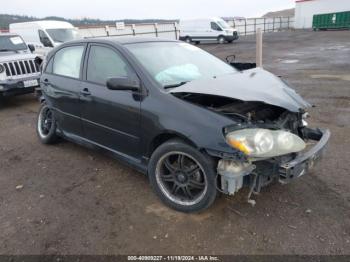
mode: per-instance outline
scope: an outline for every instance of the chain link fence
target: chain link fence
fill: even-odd
[[[175,39],[179,38],[180,29],[178,23],[174,22],[175,23],[163,23],[141,24],[125,24],[122,28],[118,28],[117,25],[103,26],[95,26],[79,27],[79,32],[83,38],[87,38],[109,36],[131,36],[142,35]],[[258,28],[261,28],[263,32],[273,32],[287,30],[294,28],[294,17],[275,17],[273,18],[252,18],[232,20],[228,20],[227,23],[231,26],[236,28],[240,35],[248,35],[255,34]],[[0,32],[4,33],[9,31],[2,28]]]
[[[173,39],[178,39],[179,35],[178,23],[155,23],[153,24],[128,24],[124,25],[121,29],[116,26],[107,26],[85,27],[80,27],[79,32],[82,37],[87,38],[106,36],[142,36],[142,35],[166,38]]]
[[[245,35],[256,34],[257,29],[259,28],[264,32],[273,32],[287,30],[294,28],[294,17],[274,17],[272,18],[256,18],[240,19],[228,21],[227,20],[228,24],[237,29],[240,35]]]
[[[177,22],[173,23],[137,24],[127,24],[122,27],[122,29],[118,28],[117,25],[88,27],[80,27],[79,31],[82,36],[86,38],[109,36],[131,36],[142,35],[175,39],[179,38],[180,29]],[[246,35],[255,34],[258,28],[261,28],[263,32],[273,32],[287,30],[294,28],[294,17],[275,17],[273,18],[252,18],[227,21],[229,25],[236,28],[240,35]]]

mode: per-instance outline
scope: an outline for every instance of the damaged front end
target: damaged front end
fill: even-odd
[[[217,172],[220,176],[219,186],[221,191],[226,194],[232,195],[244,186],[248,186],[250,190],[248,194],[248,201],[252,203],[250,199],[252,192],[259,193],[262,187],[266,186],[275,181],[277,181],[282,184],[286,184],[299,177],[306,174],[322,156],[330,136],[329,130],[325,129],[314,129],[303,127],[303,139],[306,145],[305,149],[298,152],[293,152],[283,155],[267,157],[251,157],[247,156],[243,153],[241,158],[231,157],[221,158],[218,162]]]
[[[264,187],[275,181],[285,184],[307,173],[321,156],[331,134],[328,130],[308,128],[306,120],[308,115],[302,108],[297,112],[293,112],[285,108],[258,101],[244,101],[237,99],[205,94],[183,93],[176,95],[182,99],[203,107],[232,119],[236,123],[223,129],[223,135],[227,143],[235,150],[236,154],[227,154],[207,149],[207,153],[218,159],[217,171],[218,175],[218,186],[220,191],[231,196],[245,186],[249,187],[248,200],[251,204],[256,203],[250,199],[253,192],[258,193]]]

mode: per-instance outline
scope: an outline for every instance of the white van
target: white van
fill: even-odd
[[[239,38],[238,33],[236,29],[228,25],[223,19],[216,17],[212,18],[197,19],[185,20],[180,20],[180,35],[179,39],[190,43],[191,42],[199,43],[202,41],[216,41],[220,43],[224,43],[226,42],[231,43]]]
[[[34,45],[36,52],[41,55],[44,55],[54,47],[59,45],[65,42],[81,38],[79,35],[78,30],[69,23],[68,22],[60,21],[42,20],[44,21],[38,21],[18,23],[14,23],[9,25],[10,34],[11,33],[17,34],[21,36],[27,44],[31,44]]]

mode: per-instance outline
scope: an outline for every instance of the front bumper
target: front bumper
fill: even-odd
[[[279,182],[284,184],[290,182],[290,180],[297,178],[307,173],[311,169],[313,168],[315,164],[322,156],[327,144],[330,137],[330,131],[327,129],[313,129],[307,128],[304,130],[304,134],[307,139],[318,141],[318,143],[314,145],[311,149],[305,152],[300,153],[297,157],[287,162],[281,163],[278,170],[279,174]]]
[[[232,35],[226,35],[225,38],[226,41],[233,41],[238,39],[239,37],[238,32],[236,31],[234,31]]]
[[[254,162],[233,160],[227,157],[219,156],[218,157],[222,158],[218,163],[217,171],[221,178],[221,192],[232,195],[244,186],[249,186],[252,192],[260,192],[261,188],[266,186],[274,181],[278,180],[280,183],[285,184],[307,173],[321,157],[330,137],[330,131],[327,129],[316,129],[304,128],[303,135],[306,140],[319,141],[313,147],[306,151],[296,154],[292,154],[280,157],[262,160]]]
[[[17,79],[14,79],[2,81],[0,81],[0,96],[12,96],[30,93],[34,92],[36,88],[39,88],[39,80],[40,76],[33,76],[29,77]],[[25,81],[29,81],[31,80],[37,80],[38,85],[36,85],[25,87],[24,82]]]

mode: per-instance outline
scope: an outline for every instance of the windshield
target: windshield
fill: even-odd
[[[56,42],[62,43],[81,38],[79,35],[78,31],[75,29],[69,29],[65,28],[67,29],[46,29],[47,32],[55,43]]]
[[[164,87],[168,86],[177,85],[197,79],[202,78],[212,78],[221,75],[237,72],[234,68],[212,55],[190,44],[174,42],[151,42],[147,43],[126,44],[125,46],[138,60],[152,76],[152,77]]]
[[[0,52],[3,51],[12,51],[27,50],[27,46],[21,37],[16,35],[12,35],[10,36],[0,36]]]
[[[222,29],[230,29],[231,27],[223,20],[218,20],[217,22],[220,26]]]

